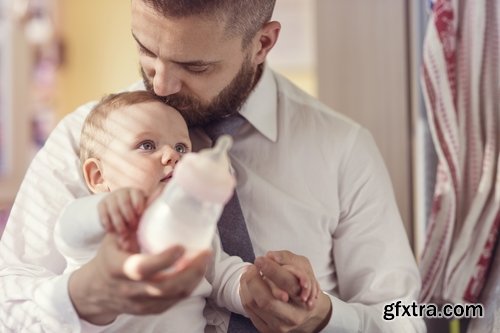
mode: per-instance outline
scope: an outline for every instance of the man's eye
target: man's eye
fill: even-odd
[[[208,65],[193,65],[189,66],[186,66],[186,68],[189,72],[196,73],[202,73],[208,70]]]
[[[138,147],[139,149],[146,150],[155,150],[156,148],[156,144],[152,141],[150,140],[146,140],[148,141],[141,142]]]
[[[178,153],[183,154],[188,152],[188,149],[186,145],[181,143],[177,143],[179,144],[176,144],[174,148]]]
[[[142,55],[144,55],[148,57],[155,57],[155,54],[154,54],[150,51],[140,46],[137,48],[139,49],[139,53]]]

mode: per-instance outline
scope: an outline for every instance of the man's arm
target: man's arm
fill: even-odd
[[[67,203],[79,196],[89,195],[79,173],[79,164],[77,153],[80,127],[90,106],[87,106],[66,117],[50,135],[45,145],[36,156],[29,167],[15,201],[0,243],[0,292],[1,302],[0,317],[3,327],[13,332],[36,330],[43,332],[69,331],[78,326],[78,318],[72,308],[66,291],[69,275],[61,275],[65,265],[64,260],[55,247],[53,240],[53,229],[56,218]]]
[[[383,319],[384,306],[398,300],[407,304],[417,300],[420,287],[420,278],[395,202],[389,178],[381,157],[370,135],[364,129],[360,129],[352,136],[351,145],[347,146],[338,177],[340,185],[338,189],[341,209],[338,226],[332,235],[332,255],[335,266],[337,285],[335,290],[328,290],[320,296],[320,300],[328,299],[331,306],[331,314],[325,310],[311,313],[291,302],[283,304],[272,298],[271,291],[263,281],[259,274],[247,275],[242,281],[242,289],[247,288],[244,304],[249,310],[252,320],[261,324],[263,331],[273,331],[280,332],[283,327],[292,328],[300,332],[314,332],[322,326],[310,325],[316,313],[328,322],[321,332],[395,332],[425,332],[425,327],[422,318],[405,316],[389,322]],[[280,288],[292,294],[297,292],[298,284],[287,278],[290,274],[282,269],[259,265],[264,276],[272,281]],[[287,260],[279,263],[298,262],[306,267],[305,263],[296,260],[299,256],[290,253]]]

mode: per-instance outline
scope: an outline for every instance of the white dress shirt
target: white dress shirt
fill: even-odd
[[[377,333],[426,332],[422,318],[404,317],[390,321],[383,321],[383,306],[400,299],[406,305],[417,300],[420,287],[420,278],[395,201],[389,178],[382,159],[370,134],[357,124],[327,107],[266,67],[259,82],[240,112],[250,122],[236,138],[230,153],[238,182],[237,191],[256,255],[263,255],[269,250],[288,250],[307,257],[310,261],[322,290],[330,296],[333,309],[331,318],[324,332],[360,332]],[[75,198],[89,194],[79,171],[77,150],[81,125],[91,106],[87,104],[63,119],[31,164],[15,202],[0,245],[0,278],[2,305],[0,321],[14,332],[33,327],[39,332],[64,332],[63,327],[76,331],[80,323],[67,294],[68,274],[62,274],[65,264],[53,243],[53,231],[56,218],[66,204]],[[194,130],[191,135],[195,148],[207,147],[211,143],[202,130]],[[222,320],[227,325],[228,315],[210,312],[207,319],[211,323]]]

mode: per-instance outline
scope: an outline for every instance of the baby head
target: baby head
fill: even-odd
[[[82,129],[80,144],[80,157],[85,180],[90,190],[94,193],[113,191],[119,188],[128,187],[140,188],[148,195],[159,187],[163,187],[169,181],[176,164],[183,154],[191,151],[191,143],[186,123],[177,110],[165,104],[152,93],[145,91],[134,91],[108,95],[104,97],[92,110],[87,117]]]

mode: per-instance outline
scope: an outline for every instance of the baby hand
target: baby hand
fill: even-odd
[[[256,259],[255,264],[262,271],[267,272],[262,274],[263,280],[267,282],[274,297],[285,302],[292,301],[297,304],[301,303],[309,308],[313,308],[316,300],[319,296],[320,288],[309,261],[304,257],[290,254],[291,259],[287,260],[281,260],[283,254],[278,251],[269,251],[265,257],[260,257]],[[279,288],[271,279],[276,279],[277,284],[284,286],[286,285],[288,290],[294,290],[293,294],[288,293],[284,290]],[[271,275],[273,278],[265,277],[266,273]]]
[[[309,274],[295,266],[289,265],[283,265],[282,267],[294,275],[297,279],[301,287],[300,292],[298,296],[292,296],[292,298],[302,302],[310,308],[312,308],[316,299],[318,298],[318,294],[320,289],[314,274]]]
[[[146,206],[147,198],[142,190],[131,188],[122,188],[114,191],[108,194],[98,205],[98,209],[100,220],[104,228],[108,232],[113,232],[119,235],[119,241],[121,246],[126,250],[131,250],[131,238],[135,233],[141,216]]]

